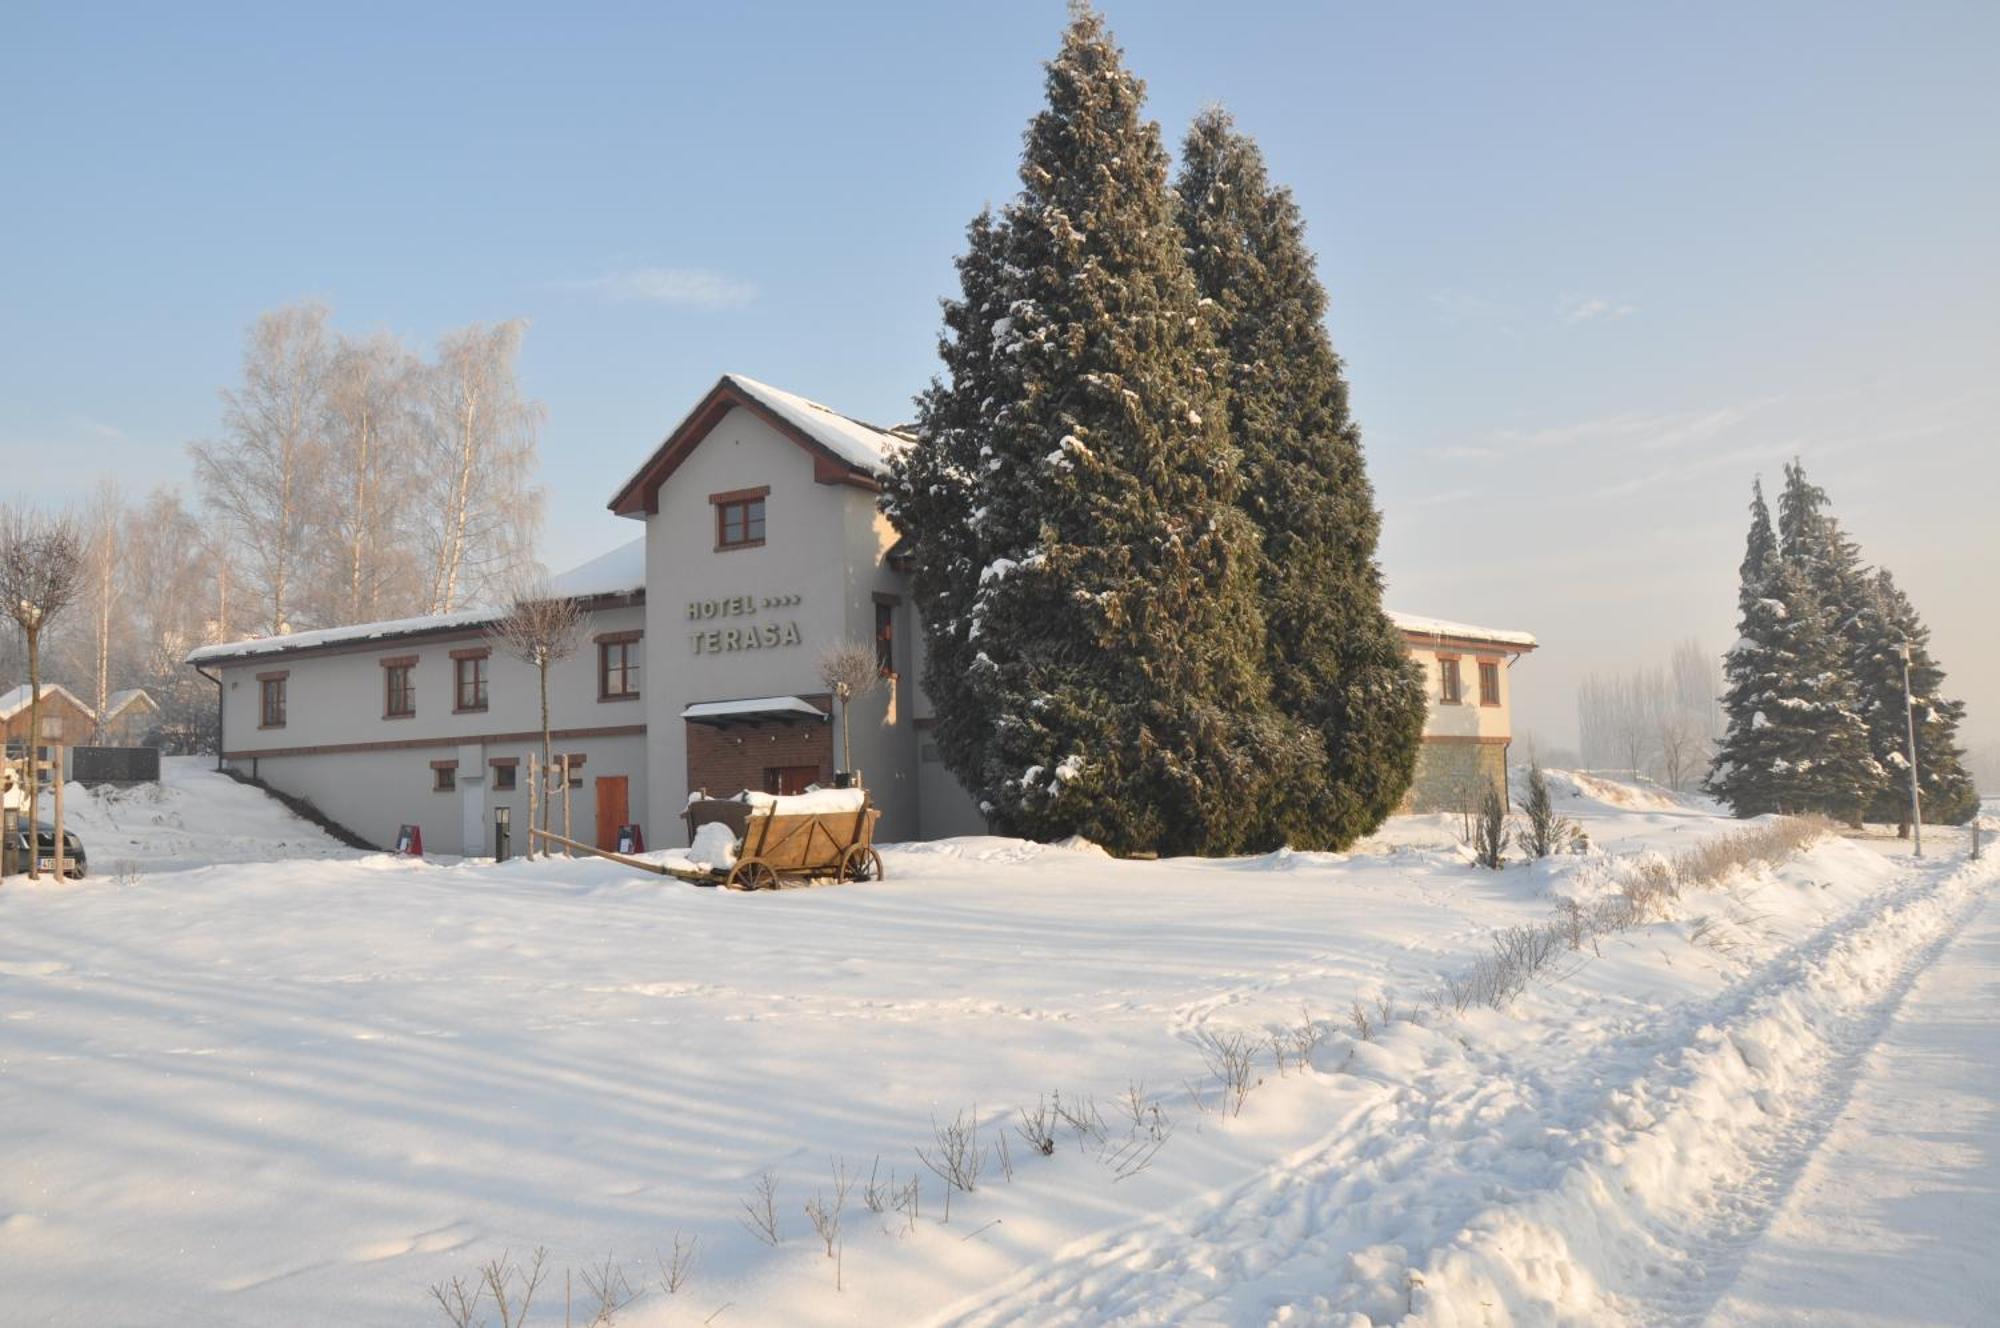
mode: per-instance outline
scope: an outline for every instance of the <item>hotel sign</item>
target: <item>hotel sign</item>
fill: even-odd
[[[721,654],[801,645],[802,635],[795,619],[769,620],[766,615],[798,606],[803,598],[798,594],[760,596],[746,595],[688,601],[687,618],[691,624],[713,623],[690,632],[691,653],[698,655]]]

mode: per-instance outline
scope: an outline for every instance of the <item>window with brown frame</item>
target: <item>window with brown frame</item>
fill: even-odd
[[[455,685],[455,711],[485,711],[488,707],[487,656],[477,655],[454,659]]]
[[[1443,704],[1459,704],[1462,700],[1462,684],[1460,668],[1460,660],[1456,657],[1439,657],[1441,684],[1440,699]]]
[[[580,789],[583,785],[583,768],[586,762],[586,757],[579,754],[568,754],[567,759],[567,766],[568,786],[572,789]],[[556,761],[561,762],[564,758],[557,756]]]
[[[1478,668],[1480,703],[1484,706],[1498,706],[1500,702],[1499,664],[1494,661],[1479,661]]]
[[[277,728],[286,726],[287,710],[287,678],[283,675],[260,678],[260,728]]]
[[[385,693],[385,718],[413,717],[415,713],[413,676],[413,667],[408,664],[392,664],[384,667]]]
[[[456,763],[434,762],[432,767],[434,779],[434,791],[443,792],[453,792],[456,788]]]
[[[610,700],[636,698],[640,695],[640,665],[638,640],[611,639],[599,641],[599,700]]]
[[[715,502],[717,527],[717,549],[727,549],[760,546],[765,542],[766,522],[764,496],[758,496],[723,500]]]
[[[894,605],[878,600],[875,604],[875,644],[877,668],[882,676],[892,678],[896,676],[894,645]]]
[[[497,792],[514,790],[517,786],[517,768],[513,763],[501,764],[496,762],[492,766],[492,789]]]

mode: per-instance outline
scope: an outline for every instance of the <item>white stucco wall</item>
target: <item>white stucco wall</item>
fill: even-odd
[[[381,847],[390,846],[400,824],[421,824],[427,853],[490,854],[494,805],[513,806],[514,852],[525,852],[527,820],[526,759],[541,746],[537,671],[495,649],[488,660],[488,708],[484,711],[454,711],[452,651],[489,645],[477,631],[422,638],[366,642],[287,655],[265,654],[220,664],[225,750],[232,765],[294,795],[311,799],[327,816]],[[599,700],[595,634],[641,628],[644,609],[634,606],[593,611],[583,647],[550,670],[550,720],[556,752],[584,755],[582,787],[570,794],[574,838],[593,840],[597,779],[625,776],[631,815],[640,819],[648,803],[644,736],[630,731],[644,724],[644,700]],[[415,716],[386,718],[383,659],[414,656]],[[261,728],[259,673],[286,672],[287,718],[282,728]],[[493,791],[490,764],[494,757],[514,757],[522,762],[514,793]],[[434,792],[433,760],[457,760],[457,790]],[[640,641],[641,693],[651,681],[648,642]],[[657,832],[646,824],[649,844]]]
[[[647,631],[657,685],[648,689],[650,819],[663,825],[678,818],[687,796],[687,729],[681,712],[692,703],[824,693],[817,666],[821,650],[842,636],[872,644],[877,593],[904,599],[895,610],[899,680],[858,703],[850,722],[854,759],[883,815],[879,834],[889,840],[918,834],[915,738],[911,723],[909,654],[914,627],[903,579],[883,559],[895,536],[868,489],[816,481],[812,455],[752,413],[737,407],[726,414],[661,485],[657,512],[647,517]],[[712,495],[765,487],[766,541],[759,547],[718,550]],[[797,642],[715,650],[708,634],[765,628],[796,628]],[[691,617],[691,605],[730,600],[715,616]],[[836,766],[841,760],[838,722],[832,732]]]
[[[1505,739],[1511,737],[1511,666],[1514,657],[1510,652],[1482,649],[1472,645],[1443,645],[1412,640],[1408,643],[1413,657],[1423,670],[1429,709],[1425,727],[1425,737],[1443,737]],[[1442,655],[1459,657],[1461,689],[1459,704],[1442,702]],[[1480,703],[1478,664],[1487,660],[1498,665],[1499,703],[1495,706]]]

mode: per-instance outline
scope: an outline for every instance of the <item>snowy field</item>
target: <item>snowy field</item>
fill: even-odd
[[[97,875],[80,886],[11,881],[0,894],[0,1289],[5,1324],[445,1324],[427,1289],[493,1258],[547,1246],[551,1268],[529,1323],[564,1323],[563,1268],[585,1323],[583,1270],[611,1266],[637,1293],[618,1324],[1220,1324],[1727,1323],[1774,1298],[1790,1265],[1771,1242],[1828,1229],[1800,1204],[1815,1154],[1867,1141],[1848,1111],[1880,1110],[1859,1073],[1921,973],[1984,905],[2000,855],[1969,865],[1957,832],[1934,831],[1919,865],[1894,840],[1826,840],[1785,864],[1668,903],[1663,919],[1582,942],[1501,1011],[1428,999],[1490,955],[1495,930],[1554,919],[1558,898],[1613,899],[1649,850],[1678,851],[1735,827],[1698,803],[1579,777],[1561,785],[1592,851],[1493,874],[1467,865],[1448,817],[1401,818],[1352,854],[1144,863],[988,838],[888,850],[888,882],[757,895],[698,889],[588,861],[422,864],[345,851],[261,796],[182,761],[159,793],[71,799]],[[971,1191],[950,1193],[918,1159],[959,1119],[976,1122],[983,1165]],[[831,1259],[803,1211],[840,1164],[855,1174]],[[1261,1048],[1238,1113],[1209,1064],[1239,1034]],[[1084,1126],[1059,1125],[1048,1157],[1016,1131],[1026,1109],[1056,1093]],[[777,1183],[775,1247],[753,1235],[745,1207],[766,1172]],[[872,1169],[885,1190],[920,1176],[919,1210],[872,1212],[863,1192]],[[669,1295],[655,1260],[694,1246],[692,1273]],[[1994,1106],[1968,1087],[1958,1110],[1991,1133]],[[1278,1068],[1270,1037],[1316,1045]]]

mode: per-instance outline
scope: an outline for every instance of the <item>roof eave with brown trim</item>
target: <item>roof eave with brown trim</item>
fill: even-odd
[[[640,518],[658,513],[658,490],[693,450],[732,408],[744,408],[813,457],[815,481],[824,484],[842,484],[877,492],[881,482],[871,471],[848,462],[742,389],[725,374],[607,505],[616,515]]]

